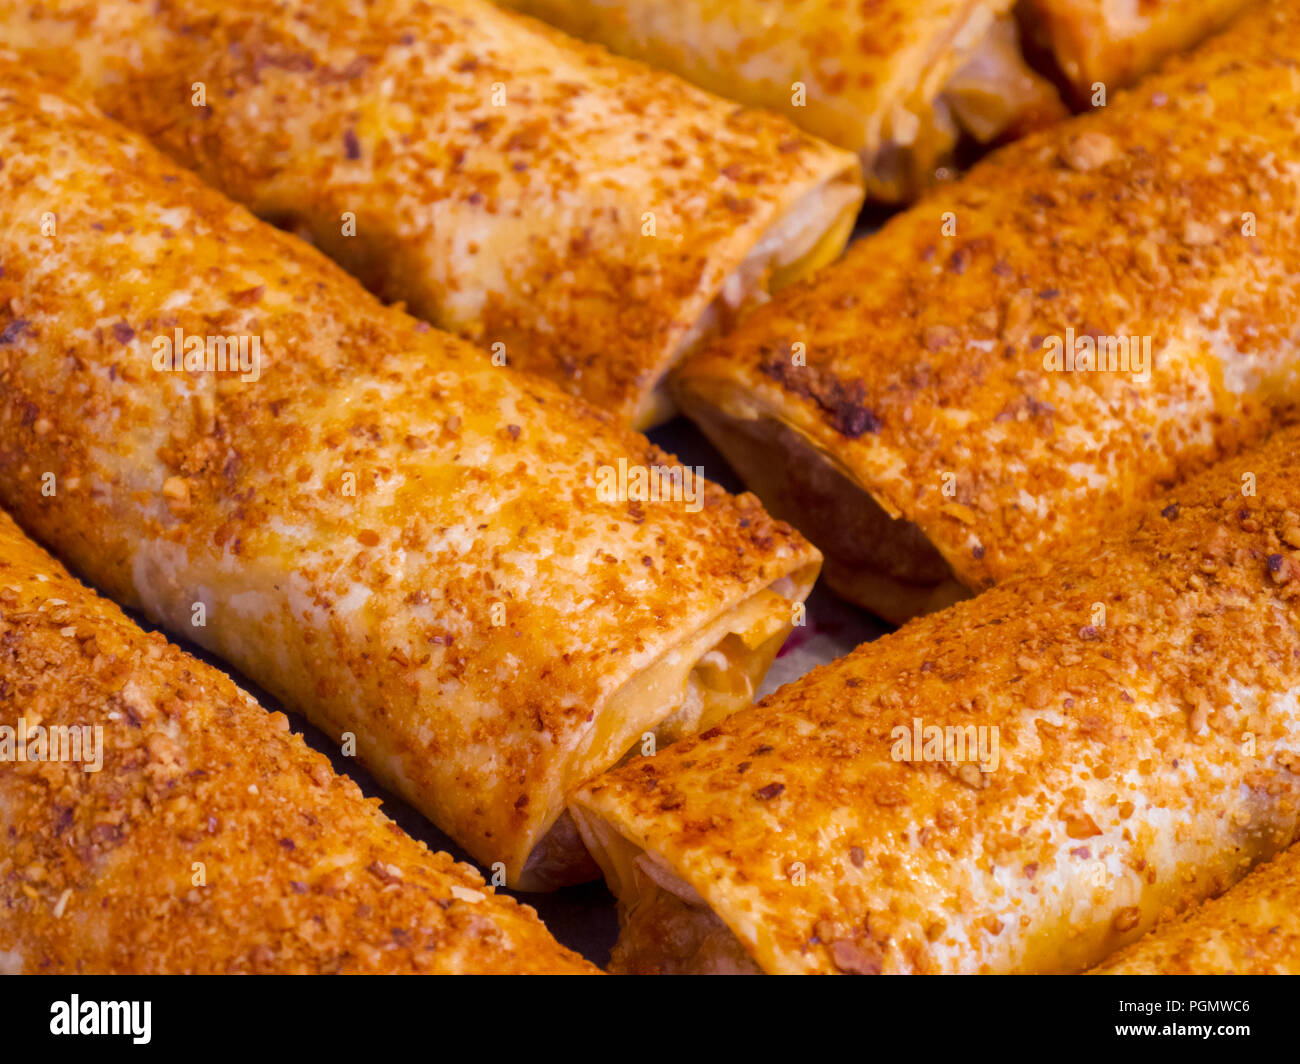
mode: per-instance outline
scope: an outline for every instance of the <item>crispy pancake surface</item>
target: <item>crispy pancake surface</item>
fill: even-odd
[[[818,553],[749,496],[732,498],[631,432],[544,382],[492,364],[486,353],[378,303],[322,255],[251,217],[97,112],[57,97],[50,84],[8,65],[0,76],[0,474],[0,497],[25,527],[108,594],[215,652],[338,739],[354,734],[360,759],[486,864],[502,862],[512,883],[563,809],[564,794],[684,710],[686,730],[748,701],[817,573]],[[641,499],[607,480],[622,468],[667,471],[659,501]],[[222,370],[219,355],[242,337],[247,367]],[[165,360],[197,337],[202,357],[191,366]]]
[[[268,714],[223,674],[135,625],[117,607],[79,584],[0,512],[0,723],[13,743],[21,727],[26,761],[7,756],[0,768],[0,973],[590,973],[596,970],[554,941],[530,908],[493,893],[476,871],[411,839],[290,729],[284,714]],[[77,760],[51,760],[51,746],[37,747],[36,728],[50,744],[60,728],[87,735]]]

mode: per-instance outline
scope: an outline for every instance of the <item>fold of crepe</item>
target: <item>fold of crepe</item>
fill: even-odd
[[[1293,847],[1258,868],[1236,886],[1175,921],[1157,928],[1138,942],[1105,961],[1093,974],[1233,975],[1300,974],[1300,847]]]
[[[1099,85],[1108,93],[1132,84],[1167,57],[1190,48],[1231,21],[1234,16],[1259,0],[1133,0],[1117,3],[1112,0],[1021,0],[1018,11],[1024,30],[1032,44],[1048,53],[1076,103],[1089,105]]]
[[[0,829],[6,840],[0,879],[0,974],[350,973],[596,973],[593,967],[554,941],[530,908],[493,893],[476,871],[411,839],[295,734],[282,714],[269,714],[223,674],[137,626],[115,606],[77,583],[0,511]]]
[[[1300,830],[1300,485],[1294,472],[1300,429],[1292,428],[1183,485],[1149,509],[1133,530],[1097,545],[1090,558],[1058,567],[1049,578],[1022,577],[904,627],[780,689],[755,707],[653,757],[641,757],[576,791],[571,804],[579,828],[619,899],[623,930],[612,967],[633,972],[725,971],[898,973],[1067,972],[1089,968],[1166,918],[1228,888],[1256,862],[1290,845]]]
[[[967,141],[985,144],[1019,135],[1062,118],[1066,112],[1053,85],[1032,71],[1021,53],[1011,0],[890,0],[868,4],[824,0],[647,0],[500,0],[503,5],[537,16],[573,34],[673,72],[717,94],[782,113],[809,132],[859,154],[864,164],[869,197],[886,203],[913,199],[936,179],[936,170],[950,166]]]
[[[1229,30],[1099,110],[1008,146],[856,245],[813,283],[788,290],[678,372],[674,381],[680,403],[778,517],[790,518],[825,551],[827,579],[842,595],[898,622],[1021,571],[1049,572],[1062,555],[1088,546],[1164,486],[1261,437],[1300,397],[1300,245],[1294,239],[1300,195],[1300,80],[1300,8],[1272,3],[1243,16]]]
[[[13,65],[0,69],[0,499],[28,530],[113,598],[214,652],[345,744],[375,773],[508,882],[538,889],[595,872],[562,811],[567,791],[649,741],[667,742],[748,703],[818,572],[819,554],[788,527],[770,519],[752,496],[731,497],[630,431],[543,381],[494,366],[485,353],[380,304],[315,250],[255,219],[91,108],[59,98],[44,81]]]
[[[35,66],[62,78],[254,212],[309,237],[376,292],[520,367],[544,375],[641,428],[671,413],[660,379],[681,355],[778,287],[835,258],[848,240],[862,196],[860,169],[851,155],[805,135],[787,121],[708,96],[668,75],[613,56],[479,0],[262,3],[258,0],[56,0],[42,4],[5,0],[0,5],[2,42]]]

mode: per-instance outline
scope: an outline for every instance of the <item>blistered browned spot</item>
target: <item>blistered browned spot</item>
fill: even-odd
[[[851,439],[879,431],[880,424],[877,418],[863,403],[865,391],[860,382],[844,382],[833,374],[810,366],[794,366],[786,356],[774,355],[762,361],[759,366],[761,372],[795,394],[812,399],[827,416],[829,422],[838,433]]]

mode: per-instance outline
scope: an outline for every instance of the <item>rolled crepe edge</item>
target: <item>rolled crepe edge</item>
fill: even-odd
[[[627,930],[626,915],[641,900],[636,892],[633,862],[645,855],[656,861],[654,848],[623,820],[599,808],[591,786],[577,791],[570,800],[569,811],[590,853],[603,872],[607,884],[618,900],[621,945]],[[737,927],[734,907],[724,905],[717,890],[702,882],[688,882],[674,867],[669,874],[680,881],[684,891],[695,894],[699,900],[690,906],[704,919],[713,918],[723,924],[736,942],[762,971],[777,974],[801,974],[801,970],[783,964],[779,953],[759,920],[745,928]],[[667,891],[661,884],[654,889]]]
[[[825,581],[840,595],[896,625],[969,597],[977,583],[963,566],[965,558],[942,537],[932,534],[932,522],[909,520],[901,504],[880,481],[836,459],[830,447],[818,439],[819,427],[801,423],[797,411],[768,399],[759,389],[751,390],[698,364],[689,364],[673,376],[673,388],[680,408],[739,472],[773,517],[791,522],[823,552]],[[860,539],[881,551],[911,553],[932,578],[915,580],[881,566],[867,566],[847,560],[809,519],[809,511],[782,498],[775,477],[790,464],[785,459],[789,452],[774,435],[787,434],[787,444],[795,440],[836,484],[838,491],[821,493],[828,505],[842,506],[855,493],[872,528],[869,536]],[[814,491],[809,476],[800,475],[801,491]],[[769,448],[766,462],[760,449]]]
[[[694,722],[682,721],[680,735],[669,732],[667,742],[706,730],[749,703],[793,627],[792,607],[809,595],[821,569],[821,555],[814,550],[769,583],[718,609],[710,619],[665,649],[653,661],[626,679],[592,714],[606,726],[591,730],[586,748],[568,759],[566,778],[554,781],[537,827],[526,834],[520,857],[506,864],[507,885],[527,891],[545,891],[595,878],[597,872],[564,842],[568,826],[563,822],[569,792],[610,770],[640,747],[647,734],[655,735],[675,718],[698,686],[703,703]],[[742,683],[740,692],[709,691],[707,680],[696,676],[716,652],[729,660],[724,678]],[[637,682],[658,677],[667,668],[673,671],[653,685],[670,695],[681,692],[666,709],[662,701],[653,702],[653,711],[637,710],[634,705],[646,689]],[[787,615],[781,624],[774,624],[776,610],[783,609]],[[547,851],[554,843],[563,847],[562,852]],[[742,646],[732,645],[724,649],[734,635]],[[549,838],[559,828],[560,838]]]
[[[652,383],[639,397],[631,425],[642,432],[668,420],[677,413],[667,382],[670,372],[722,330],[728,319],[763,303],[772,295],[835,261],[847,246],[865,197],[864,180],[858,156],[820,141],[829,164],[809,180],[787,186],[767,225],[755,236],[734,239],[716,251],[726,261],[715,284],[703,285],[686,307],[689,323],[673,346],[664,352],[651,375]],[[810,135],[791,129],[800,139],[812,139]]]

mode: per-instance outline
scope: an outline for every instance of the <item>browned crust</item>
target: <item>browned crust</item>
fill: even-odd
[[[956,166],[956,156],[979,144],[1012,138],[1062,119],[1067,113],[1055,88],[1031,69],[1021,54],[1011,0],[663,0],[496,0],[505,6],[540,17],[572,34],[679,75],[718,95],[783,114],[803,129],[861,155],[870,199],[888,202],[910,201]]]
[[[384,298],[405,301],[414,312],[487,348],[499,343],[512,364],[547,376],[629,422],[634,420],[696,322],[754,246],[802,197],[827,183],[861,184],[856,160],[774,115],[738,108],[677,80],[476,0],[381,0],[364,4],[233,0],[5,0],[0,6],[5,43],[51,74],[71,77],[107,110],[244,205],[307,234]],[[824,219],[833,244],[804,270],[836,256],[849,236],[856,201],[838,219]],[[355,214],[355,235],[341,235],[344,211]],[[193,106],[194,84],[206,85],[206,106]],[[654,235],[646,235],[646,212],[654,214]]]
[[[1134,945],[1109,958],[1094,974],[1235,975],[1300,974],[1300,848],[1294,847],[1260,867],[1225,894],[1200,906],[1178,921],[1158,928]]]
[[[1290,844],[1300,825],[1300,484],[1294,476],[1300,429],[1291,429],[1183,486],[1147,513],[1132,535],[1094,544],[1091,558],[1058,567],[1048,578],[1023,577],[918,621],[800,679],[699,737],[610,773],[578,791],[571,806],[597,858],[620,890],[628,879],[609,833],[653,855],[706,901],[766,971],[1021,972],[1083,970],[1157,923],[1232,885],[1254,862]],[[918,719],[924,727],[995,727],[1000,755],[992,767],[907,756],[896,728],[912,729]]]
[[[284,714],[268,714],[223,674],[182,652],[158,634],[146,635],[112,604],[77,583],[0,512],[0,724],[10,728],[101,727],[103,764],[97,773],[74,761],[0,762],[0,969],[30,973],[595,973],[595,969],[552,939],[530,908],[493,893],[476,871],[409,838],[290,728]]]
[[[1110,3],[1105,0],[1022,0],[1019,13],[1030,35],[1049,52],[1078,102],[1087,105],[1098,83],[1109,93],[1128,86],[1172,54],[1191,48],[1258,0],[1146,0],[1128,5]]]
[[[682,642],[776,584],[790,600],[806,595],[820,560],[815,550],[748,496],[734,498],[705,483],[699,513],[678,504],[601,500],[596,477],[601,466],[673,463],[645,440],[540,380],[492,366],[483,352],[376,302],[325,257],[247,214],[98,113],[61,101],[33,76],[7,65],[0,73],[0,498],[26,527],[107,593],[208,647],[335,736],[352,731],[363,760],[486,864],[502,860],[512,881],[572,787],[582,781],[590,747],[621,722],[612,710],[614,695]],[[247,384],[231,373],[154,371],[152,341],[179,328],[188,336],[251,334],[261,338],[261,376]],[[207,627],[191,624],[196,600],[208,607]],[[46,213],[58,216],[54,236],[41,230]],[[57,495],[43,493],[45,473],[56,476]]]
[[[1296,241],[1300,146],[1300,8],[1271,3],[1102,110],[1004,148],[959,182],[900,215],[811,282],[788,290],[678,372],[675,383],[686,410],[709,404],[732,416],[779,419],[834,457],[887,512],[919,526],[965,585],[980,588],[1020,570],[1048,570],[1057,558],[1112,528],[1139,505],[1190,472],[1263,436],[1278,410],[1300,397],[1294,305],[1300,298],[1300,245]],[[1145,384],[1128,373],[1052,373],[1044,369],[1044,339],[1076,335],[1150,337],[1155,368]]]

